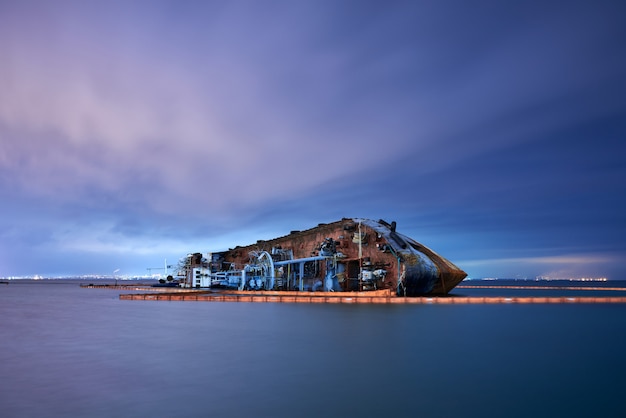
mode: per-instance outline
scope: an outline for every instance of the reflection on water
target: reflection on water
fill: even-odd
[[[14,283],[0,288],[0,402],[3,416],[167,417],[246,416],[252,417],[337,416],[617,416],[623,411],[621,397],[626,384],[625,335],[626,305],[335,305],[119,301],[119,291],[104,289],[80,289],[78,284]]]

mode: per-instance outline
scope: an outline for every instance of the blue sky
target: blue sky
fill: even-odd
[[[140,274],[191,252],[221,250],[347,217],[397,220],[399,231],[436,250],[475,277],[600,276],[626,280],[626,53],[626,7],[622,2],[466,1],[17,1],[3,0],[0,9],[0,276],[103,274]]]

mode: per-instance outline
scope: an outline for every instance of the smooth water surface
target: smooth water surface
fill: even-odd
[[[626,416],[623,395],[626,387],[626,305],[344,305],[129,301],[118,300],[119,290],[80,288],[76,283],[14,283],[0,287],[0,415],[4,417],[282,417],[433,417]]]

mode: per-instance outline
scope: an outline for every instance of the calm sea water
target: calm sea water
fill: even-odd
[[[626,416],[626,305],[444,305],[390,306],[132,301],[119,301],[117,289],[81,289],[77,283],[14,283],[0,286],[0,416],[5,417],[451,417]],[[475,290],[458,290],[458,294],[474,294]]]

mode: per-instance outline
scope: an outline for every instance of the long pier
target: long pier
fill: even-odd
[[[89,284],[80,287],[92,288],[142,291],[142,293],[124,293],[119,295],[120,300],[167,301],[222,302],[276,303],[323,303],[346,304],[414,304],[437,305],[491,304],[626,304],[626,296],[462,296],[443,296],[399,297],[390,289],[365,292],[311,292],[289,291],[255,291],[190,289],[189,288],[153,287],[144,285],[110,284],[99,285]],[[554,288],[554,290],[589,290],[624,291],[624,288],[566,288]],[[458,286],[458,288],[495,288],[503,289],[519,288],[516,286]],[[548,290],[544,287],[532,287],[533,290]],[[529,290],[529,287],[519,287],[520,289]]]
[[[452,296],[430,297],[398,297],[388,293],[384,294],[352,294],[325,292],[240,292],[219,293],[196,291],[184,293],[158,293],[122,294],[118,297],[122,300],[164,301],[230,302],[297,303],[324,303],[347,304],[424,304],[428,305],[473,304],[572,304],[576,303],[597,304],[603,304],[607,303],[616,304],[626,303],[626,297],[483,297]]]

